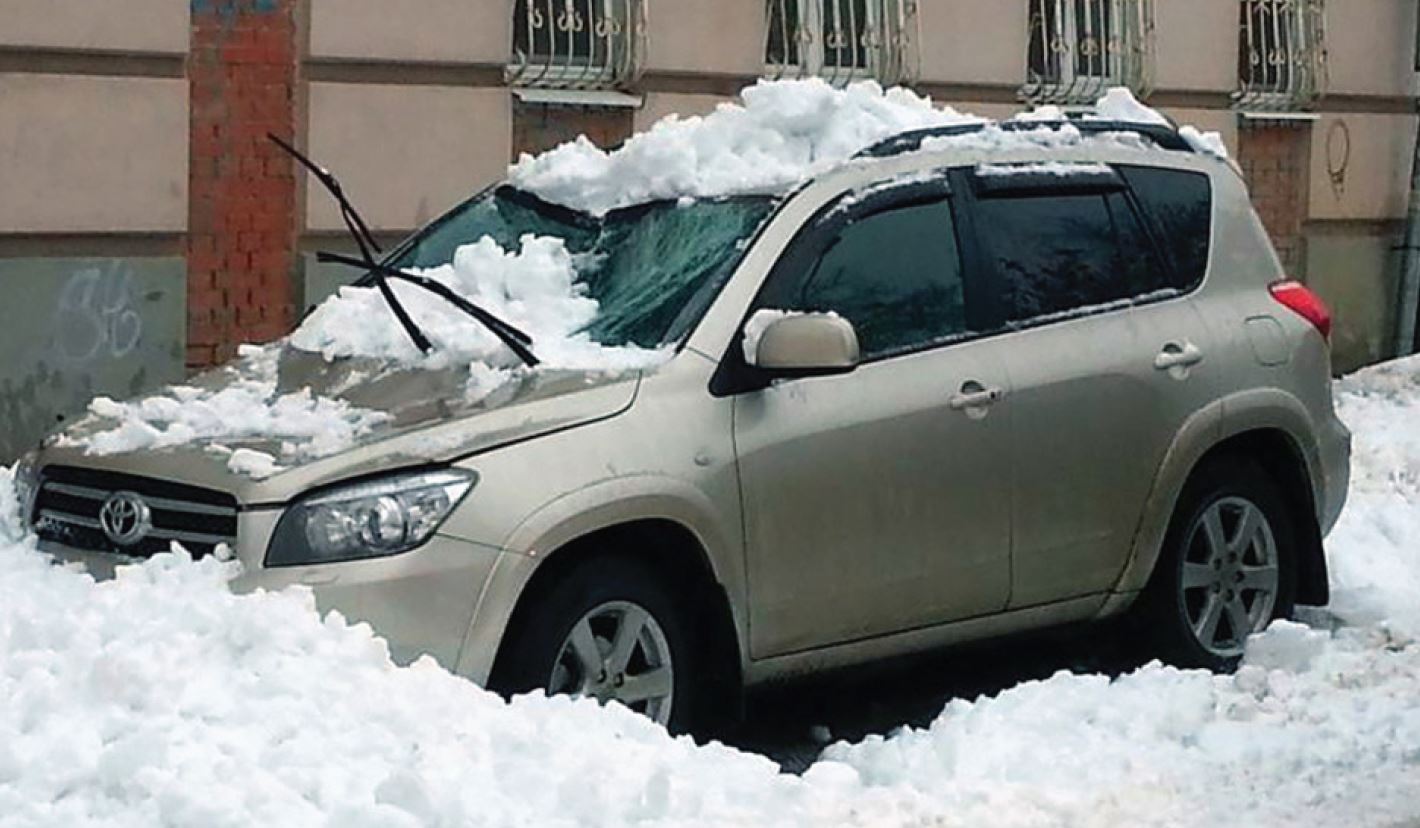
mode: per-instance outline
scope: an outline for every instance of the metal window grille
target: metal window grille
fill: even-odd
[[[1152,0],[1029,0],[1029,29],[1026,84],[1021,88],[1021,97],[1028,102],[1073,105],[1093,103],[1109,86],[1126,86],[1142,98],[1151,90],[1155,34]]]
[[[513,4],[513,32],[512,57],[507,72],[508,83],[516,86],[573,89],[606,89],[628,85],[639,75],[644,49],[645,23],[645,0],[516,0]]]
[[[1236,108],[1263,111],[1296,111],[1308,108],[1324,94],[1327,77],[1327,55],[1325,45],[1325,6],[1323,0],[1241,0],[1240,7],[1239,59],[1239,87],[1233,96]]]
[[[768,75],[773,78],[819,76],[838,86],[860,79],[874,79],[885,84],[909,83],[916,79],[918,68],[917,48],[919,31],[918,0],[767,0],[768,36],[765,55]]]

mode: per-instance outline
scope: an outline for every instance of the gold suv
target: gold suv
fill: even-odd
[[[597,340],[666,348],[671,356],[654,369],[615,374],[530,370],[482,400],[466,400],[435,370],[369,380],[356,366],[285,348],[279,369],[282,388],[310,388],[393,414],[349,449],[254,479],[198,445],[94,455],[59,437],[25,461],[29,512],[47,550],[99,572],[180,541],[199,556],[227,543],[244,566],[236,590],[309,585],[319,605],[371,623],[401,661],[427,653],[454,672],[506,693],[538,688],[620,701],[677,730],[756,682],[1020,631],[1136,612],[1138,628],[1173,663],[1225,669],[1236,663],[1247,636],[1301,605],[1328,600],[1323,541],[1347,492],[1349,436],[1332,411],[1327,310],[1303,285],[1286,279],[1234,167],[1194,151],[1167,127],[1112,127],[1144,133],[1157,152],[1103,140],[1050,149],[932,141],[980,126],[900,134],[786,195],[642,204],[595,218],[552,206],[505,184],[482,192],[414,236],[386,261],[394,268],[428,267],[484,234],[513,243],[521,233],[613,240],[593,293],[604,309],[590,330]]]

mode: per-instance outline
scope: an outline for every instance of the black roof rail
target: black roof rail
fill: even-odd
[[[962,124],[912,130],[889,137],[858,152],[856,158],[884,158],[920,149],[925,139],[959,136],[979,133],[991,124],[1009,132],[1021,132],[1044,128],[1058,130],[1067,125],[1072,126],[1087,135],[1122,132],[1140,135],[1164,150],[1194,152],[1193,147],[1171,126],[1110,120],[1069,120],[1025,121],[1019,120]]]

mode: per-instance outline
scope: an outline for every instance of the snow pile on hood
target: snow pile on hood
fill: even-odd
[[[817,77],[799,80],[761,81],[741,91],[741,103],[722,103],[708,116],[668,115],[614,151],[603,151],[583,136],[537,156],[525,154],[509,169],[509,183],[549,201],[600,215],[617,208],[661,199],[783,192],[850,159],[859,151],[888,137],[913,129],[988,122],[980,117],[934,106],[931,100],[902,87],[886,89],[868,80],[838,90]],[[1094,118],[1150,124],[1170,124],[1161,114],[1137,101],[1128,89],[1119,87],[1107,91],[1097,102]],[[957,138],[951,143],[1003,148],[1020,144],[1022,133],[990,129]],[[1226,158],[1221,136],[1188,128],[1185,137],[1199,151]],[[1059,121],[1067,117],[1059,107],[1046,106],[1015,116],[1021,120]],[[1076,144],[1081,137],[1077,129],[1039,131],[1073,133]],[[1133,137],[1136,146],[1149,146]]]
[[[545,368],[615,372],[651,367],[667,358],[667,352],[633,347],[608,347],[595,342],[582,330],[598,315],[599,303],[587,295],[577,273],[576,259],[560,238],[524,234],[518,250],[508,251],[488,236],[456,249],[452,262],[436,268],[409,271],[441,283],[531,336],[533,352]],[[393,316],[376,287],[345,287],[318,307],[290,337],[290,344],[302,350],[321,353],[328,359],[356,356],[371,357],[432,368],[463,364],[474,366],[473,384],[483,390],[507,377],[507,370],[522,364],[489,329],[445,300],[415,286],[392,280],[391,288],[434,346],[428,356],[422,355]]]
[[[224,586],[237,565],[175,553],[156,557],[106,583],[49,564],[19,528],[8,472],[0,469],[0,812],[6,825],[657,825],[994,825],[1397,825],[1420,813],[1420,645],[1398,625],[1327,630],[1280,622],[1249,643],[1243,666],[1233,677],[1150,665],[1118,679],[1065,673],[973,701],[952,701],[930,727],[831,747],[802,777],[786,776],[766,759],[675,738],[626,710],[532,695],[506,703],[426,661],[399,669],[367,627],[316,613],[307,589],[234,596]],[[1356,491],[1330,548],[1338,592],[1356,610],[1380,615],[1413,606],[1415,561],[1420,509],[1420,359],[1361,373],[1340,383],[1343,413],[1357,432]]]
[[[227,381],[214,387],[172,386],[157,394],[129,402],[118,402],[106,397],[95,398],[87,408],[95,431],[82,436],[63,435],[59,444],[82,445],[88,454],[99,455],[164,448],[203,441],[211,452],[228,458],[229,469],[260,479],[281,470],[274,455],[248,448],[231,449],[223,441],[259,440],[279,442],[282,458],[298,461],[332,455],[351,447],[360,436],[389,418],[385,413],[354,407],[345,401],[315,395],[308,389],[282,394],[277,391],[276,364],[278,349],[243,346],[240,359],[222,371]]]

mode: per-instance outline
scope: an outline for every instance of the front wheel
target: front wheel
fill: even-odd
[[[490,682],[491,688],[509,695],[539,689],[551,694],[567,694],[592,698],[602,703],[618,702],[677,733],[688,728],[693,666],[690,640],[668,594],[645,569],[623,559],[603,557],[572,567],[547,589],[529,598],[536,603],[516,618],[501,649]]]
[[[1157,568],[1142,602],[1147,625],[1153,631],[1159,655],[1180,666],[1227,670],[1237,667],[1248,636],[1264,629],[1275,618],[1291,616],[1295,595],[1295,534],[1285,500],[1269,476],[1253,462],[1229,458],[1209,461],[1195,472],[1183,492],[1170,525]]]

